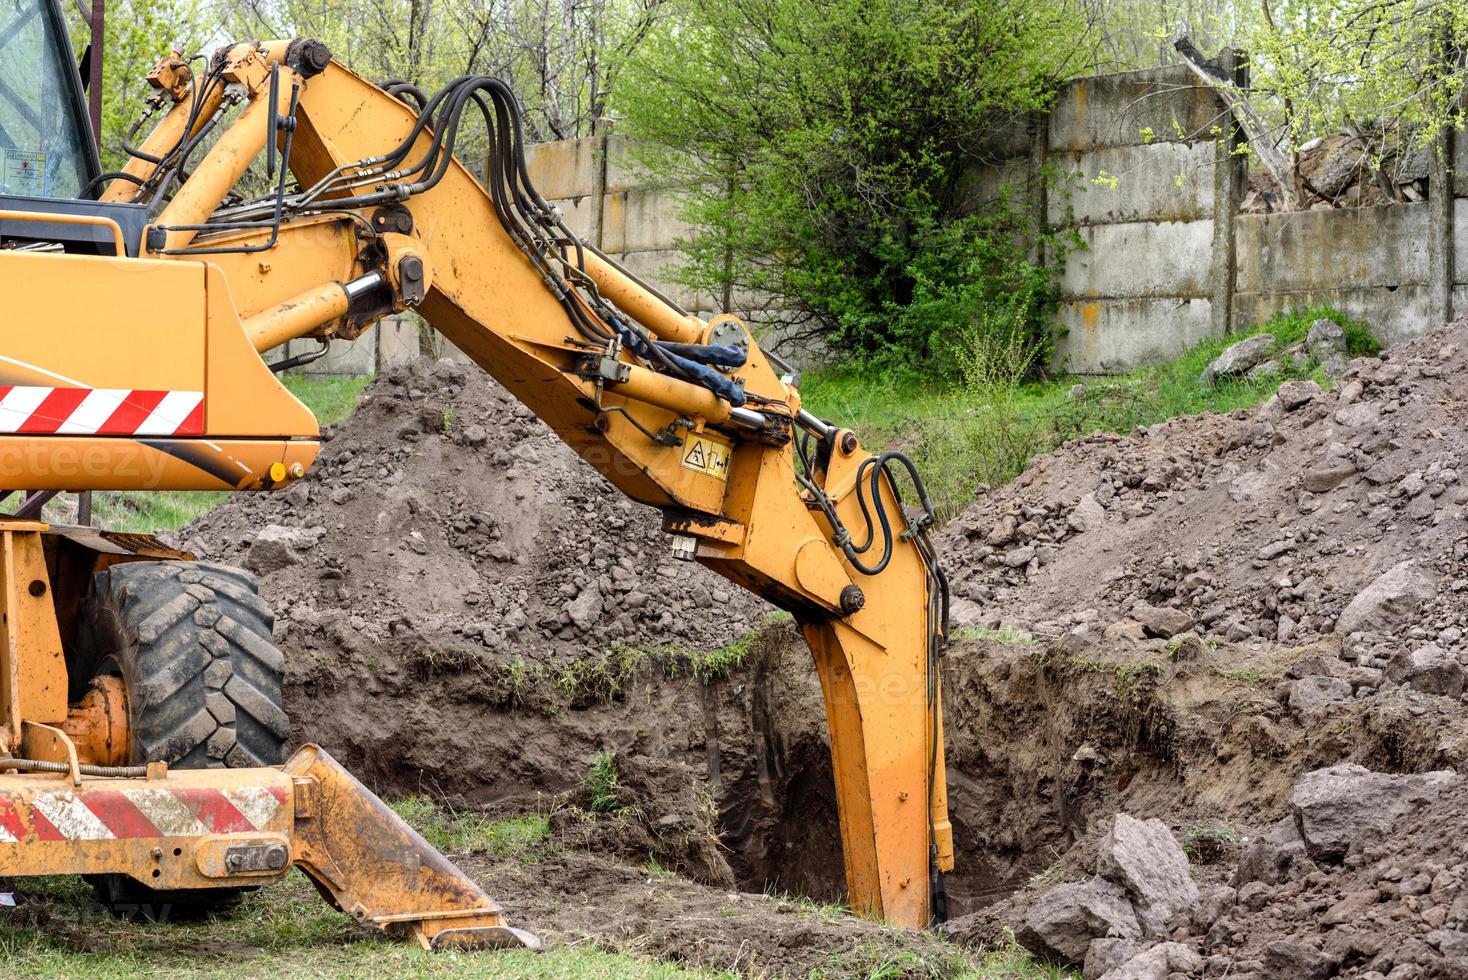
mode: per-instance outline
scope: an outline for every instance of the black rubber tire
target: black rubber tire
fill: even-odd
[[[132,739],[131,764],[162,761],[177,769],[271,766],[283,763],[290,729],[282,698],[285,659],[272,642],[274,616],[250,573],[225,565],[180,561],[121,563],[94,575],[91,593],[80,602],[71,676],[86,685],[96,674],[120,674],[127,692]],[[193,915],[239,902],[238,889],[160,892],[121,874],[90,876],[100,903],[120,914],[158,918]]]

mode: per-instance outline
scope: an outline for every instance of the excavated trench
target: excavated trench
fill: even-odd
[[[696,880],[762,893],[789,893],[828,903],[844,900],[844,878],[833,782],[820,689],[804,643],[788,624],[765,628],[741,668],[709,682],[649,662],[608,698],[583,700],[554,687],[510,689],[507,680],[514,660],[452,667],[447,655],[395,657],[385,647],[374,652],[374,675],[365,679],[350,655],[308,644],[294,651],[286,698],[298,732],[324,744],[380,793],[430,793],[507,815],[532,810],[553,813],[553,824],[575,843],[633,861],[653,859]],[[950,800],[960,870],[947,881],[952,915],[968,913],[1004,896],[1051,861],[1084,824],[1073,781],[1037,760],[1020,742],[1052,744],[1064,737],[1035,738],[1058,715],[1033,702],[1046,682],[1001,669],[1013,651],[967,642],[955,647],[949,659]],[[620,815],[592,830],[565,815],[589,809],[587,786],[596,757],[607,749],[616,753]],[[997,693],[994,684],[1023,687],[1022,705],[992,710],[1011,696]]]
[[[382,647],[370,678],[355,658],[308,647],[295,650],[287,697],[299,733],[321,742],[378,790],[389,794],[427,792],[506,815],[543,811],[567,846],[639,866],[650,859],[697,882],[746,891],[803,895],[822,902],[843,898],[843,872],[822,701],[808,653],[792,627],[765,628],[740,668],[709,683],[648,661],[607,697],[577,702],[557,687],[515,687],[507,681],[514,660],[448,666],[445,655],[397,657]],[[1331,652],[1323,647],[1189,647],[1180,657],[1163,642],[1070,638],[1024,645],[964,639],[950,647],[945,663],[949,792],[958,866],[948,882],[952,917],[966,916],[1009,896],[1043,871],[1046,880],[1089,872],[1098,830],[1118,809],[1158,816],[1177,827],[1201,829],[1189,846],[1200,873],[1231,867],[1243,838],[1277,820],[1299,773],[1341,760],[1405,772],[1464,763],[1468,734],[1388,700],[1354,702],[1329,728],[1282,718],[1272,686],[1294,662]],[[588,779],[599,752],[614,751],[619,784],[614,811],[591,818]]]

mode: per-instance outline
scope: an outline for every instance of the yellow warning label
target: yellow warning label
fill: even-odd
[[[727,481],[731,447],[708,436],[689,433],[685,436],[682,452],[682,466]]]

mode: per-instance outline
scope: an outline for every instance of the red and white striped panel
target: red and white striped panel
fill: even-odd
[[[178,436],[198,436],[203,434],[203,392],[68,387],[0,386],[0,434]]]
[[[82,793],[63,791],[38,793],[31,799],[28,814],[24,799],[0,795],[0,844],[25,840],[47,841],[190,837],[207,834],[279,830],[271,826],[285,802],[284,790],[256,786],[225,789],[189,789],[133,788],[121,790],[92,790]]]

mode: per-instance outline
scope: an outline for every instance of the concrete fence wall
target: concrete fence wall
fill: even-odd
[[[1082,247],[1065,254],[1061,274],[1059,366],[1080,374],[1119,372],[1174,355],[1202,339],[1238,331],[1291,307],[1327,303],[1365,322],[1387,343],[1416,336],[1450,319],[1454,307],[1468,304],[1468,257],[1468,213],[1468,141],[1444,136],[1450,169],[1434,164],[1427,202],[1355,209],[1326,209],[1278,214],[1240,214],[1249,173],[1232,120],[1213,92],[1180,67],[1085,78],[1066,86],[1049,115],[990,138],[989,160],[980,170],[979,200],[1005,194],[1075,236]],[[757,326],[779,323],[779,314],[748,297],[699,295],[670,281],[667,272],[677,259],[676,242],[689,231],[678,218],[678,191],[646,182],[631,163],[624,137],[606,135],[532,146],[527,154],[532,178],[543,195],[562,209],[571,228],[689,309],[708,316],[730,304]],[[362,373],[423,352],[457,356],[451,345],[426,330],[420,341],[414,318],[396,318],[354,348],[334,344],[332,354],[304,370],[320,373]]]

